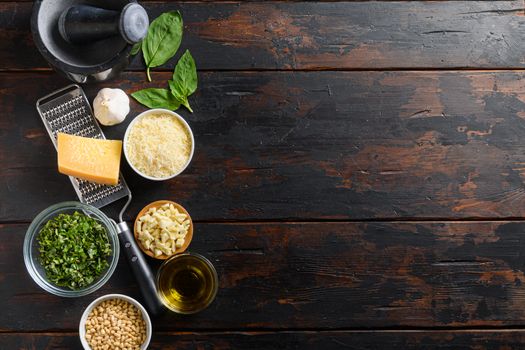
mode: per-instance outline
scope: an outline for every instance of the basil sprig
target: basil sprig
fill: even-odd
[[[146,63],[148,81],[151,81],[150,68],[157,67],[165,63],[176,54],[181,42],[183,30],[183,21],[179,11],[173,11],[164,13],[154,20],[150,25],[146,36],[143,41],[141,46],[145,63]]]
[[[179,60],[174,70],[173,79],[168,82],[172,95],[191,112],[193,112],[189,104],[188,97],[196,91],[198,82],[196,67],[195,62],[188,49]]]
[[[160,88],[150,88],[137,91],[131,94],[132,97],[142,104],[150,108],[165,108],[171,110],[175,110],[179,108],[182,103],[191,113],[193,111],[187,98],[197,90],[198,80],[195,62],[189,50],[186,51],[179,60],[174,71],[172,80],[168,81],[169,90]]]
[[[150,108],[165,108],[171,110],[176,110],[182,105],[186,107],[189,111],[193,113],[188,97],[196,91],[198,83],[197,72],[195,62],[189,50],[186,50],[179,60],[174,70],[173,79],[168,81],[169,89],[157,88],[150,88],[139,90],[130,95],[140,103]],[[164,13],[154,20],[149,27],[147,35],[141,43],[137,43],[132,49],[131,55],[137,54],[142,49],[144,60],[146,64],[148,81],[151,81],[150,68],[159,66],[167,62],[177,51],[181,43],[183,27],[183,21],[179,11],[175,11]]]

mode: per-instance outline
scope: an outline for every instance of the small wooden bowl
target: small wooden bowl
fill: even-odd
[[[136,218],[134,225],[134,236],[137,243],[141,250],[147,255],[151,257],[156,259],[165,260],[176,254],[183,253],[188,247],[193,237],[193,223],[191,217],[184,207],[177,203],[172,201],[166,200],[160,200],[151,203],[144,207],[139,213]],[[187,232],[183,246],[177,249],[173,254],[169,256],[164,254],[157,256],[152,252],[148,250],[143,247],[141,242],[138,238],[137,230],[138,220],[141,217],[151,208],[157,208],[167,203],[170,203],[181,212],[185,213],[187,215],[190,222],[190,225]]]

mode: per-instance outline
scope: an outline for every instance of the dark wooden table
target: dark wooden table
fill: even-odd
[[[196,150],[192,164],[184,174],[171,181],[154,183],[142,180],[125,165],[123,170],[135,196],[127,218],[131,221],[143,205],[157,199],[173,199],[187,207],[195,221],[195,235],[190,249],[210,257],[220,274],[220,291],[212,307],[192,317],[169,314],[155,319],[151,349],[519,349],[525,342],[525,81],[525,14],[523,1],[231,2],[144,2],[152,18],[169,9],[180,9],[186,22],[182,48],[189,48],[198,63],[200,87],[191,100],[195,113],[181,112],[195,130]],[[122,293],[142,299],[123,256],[112,279],[94,295],[67,300],[44,293],[27,275],[22,258],[22,244],[28,224],[37,213],[53,203],[76,198],[68,179],[56,171],[56,155],[34,107],[36,99],[69,83],[50,70],[33,45],[29,27],[31,1],[3,1],[0,6],[0,349],[79,349],[77,328],[81,312],[95,298],[106,293]],[[169,78],[177,58],[153,72],[154,83],[146,84],[142,61],[137,59],[116,82],[84,87],[91,99],[102,86],[122,88],[129,92],[148,86],[157,86]],[[104,130],[109,137],[121,139],[127,123]],[[133,102],[131,116],[145,109]]]

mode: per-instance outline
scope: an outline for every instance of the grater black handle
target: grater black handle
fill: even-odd
[[[153,316],[159,315],[164,309],[158,297],[155,282],[155,277],[152,272],[143,255],[136,243],[134,238],[126,222],[122,222],[118,223],[119,239],[121,246],[127,258],[129,264],[137,281],[149,313]]]

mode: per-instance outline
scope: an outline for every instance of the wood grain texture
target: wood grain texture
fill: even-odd
[[[245,224],[196,224],[194,238],[189,250],[206,255],[218,269],[220,287],[216,300],[207,310],[192,316],[180,316],[168,313],[154,320],[155,331],[333,329],[342,328],[363,329],[377,327],[490,327],[521,326],[525,324],[525,296],[523,292],[525,244],[525,222],[440,222],[418,223],[409,222],[383,223],[365,223]],[[0,279],[4,288],[0,289],[0,331],[49,331],[64,330],[75,331],[84,308],[98,296],[109,293],[121,293],[143,300],[123,257],[114,275],[104,287],[92,295],[74,299],[60,298],[45,293],[33,282],[25,271],[21,250],[26,225],[12,225],[0,227]],[[149,260],[154,268],[159,261]]]
[[[179,111],[189,122],[196,137],[196,151],[190,167],[180,176],[172,180],[159,183],[144,180],[132,172],[123,160],[123,171],[135,196],[127,218],[137,214],[144,205],[159,199],[169,199],[181,203],[196,221],[211,220],[316,220],[323,219],[354,220],[383,218],[501,218],[524,217],[525,139],[525,73],[521,72],[251,72],[200,73],[200,89],[191,99],[195,112]],[[56,202],[76,198],[68,179],[56,171],[56,153],[34,108],[35,99],[67,84],[52,73],[1,74],[0,77],[0,187],[0,198],[10,198],[0,202],[0,221],[30,221],[39,211]],[[171,73],[154,73],[154,83],[145,85],[143,72],[124,74],[118,85],[129,93],[145,86],[163,86]],[[104,129],[109,138],[122,138],[130,118],[145,109],[133,102],[131,115],[124,124]],[[86,87],[91,100],[101,86]]]
[[[154,2],[145,4],[152,19],[164,11],[178,9],[184,14],[185,30],[182,48],[189,48],[196,59],[199,69],[362,69],[405,68],[494,68],[525,67],[524,53],[525,21],[523,1],[489,1],[403,2],[380,1],[372,2],[226,2],[213,3],[177,2],[163,4]],[[23,2],[0,3],[0,70],[40,69],[48,67],[32,43],[29,27],[31,3]],[[138,59],[130,66],[134,71],[143,69],[142,61]],[[177,58],[162,67],[172,69]]]
[[[320,349],[331,350],[345,349],[362,350],[376,350],[397,349],[401,350],[420,349],[443,349],[452,348],[456,350],[470,350],[519,349],[525,341],[525,332],[520,330],[508,330],[496,331],[492,330],[432,331],[357,331],[267,332],[190,333],[186,332],[176,333],[154,333],[149,349],[170,350],[189,350],[212,349],[222,350],[237,349],[250,349],[316,350]],[[80,349],[81,345],[77,333],[50,333],[44,334],[24,333],[16,334],[0,334],[0,343],[7,349],[61,350],[70,349]]]

